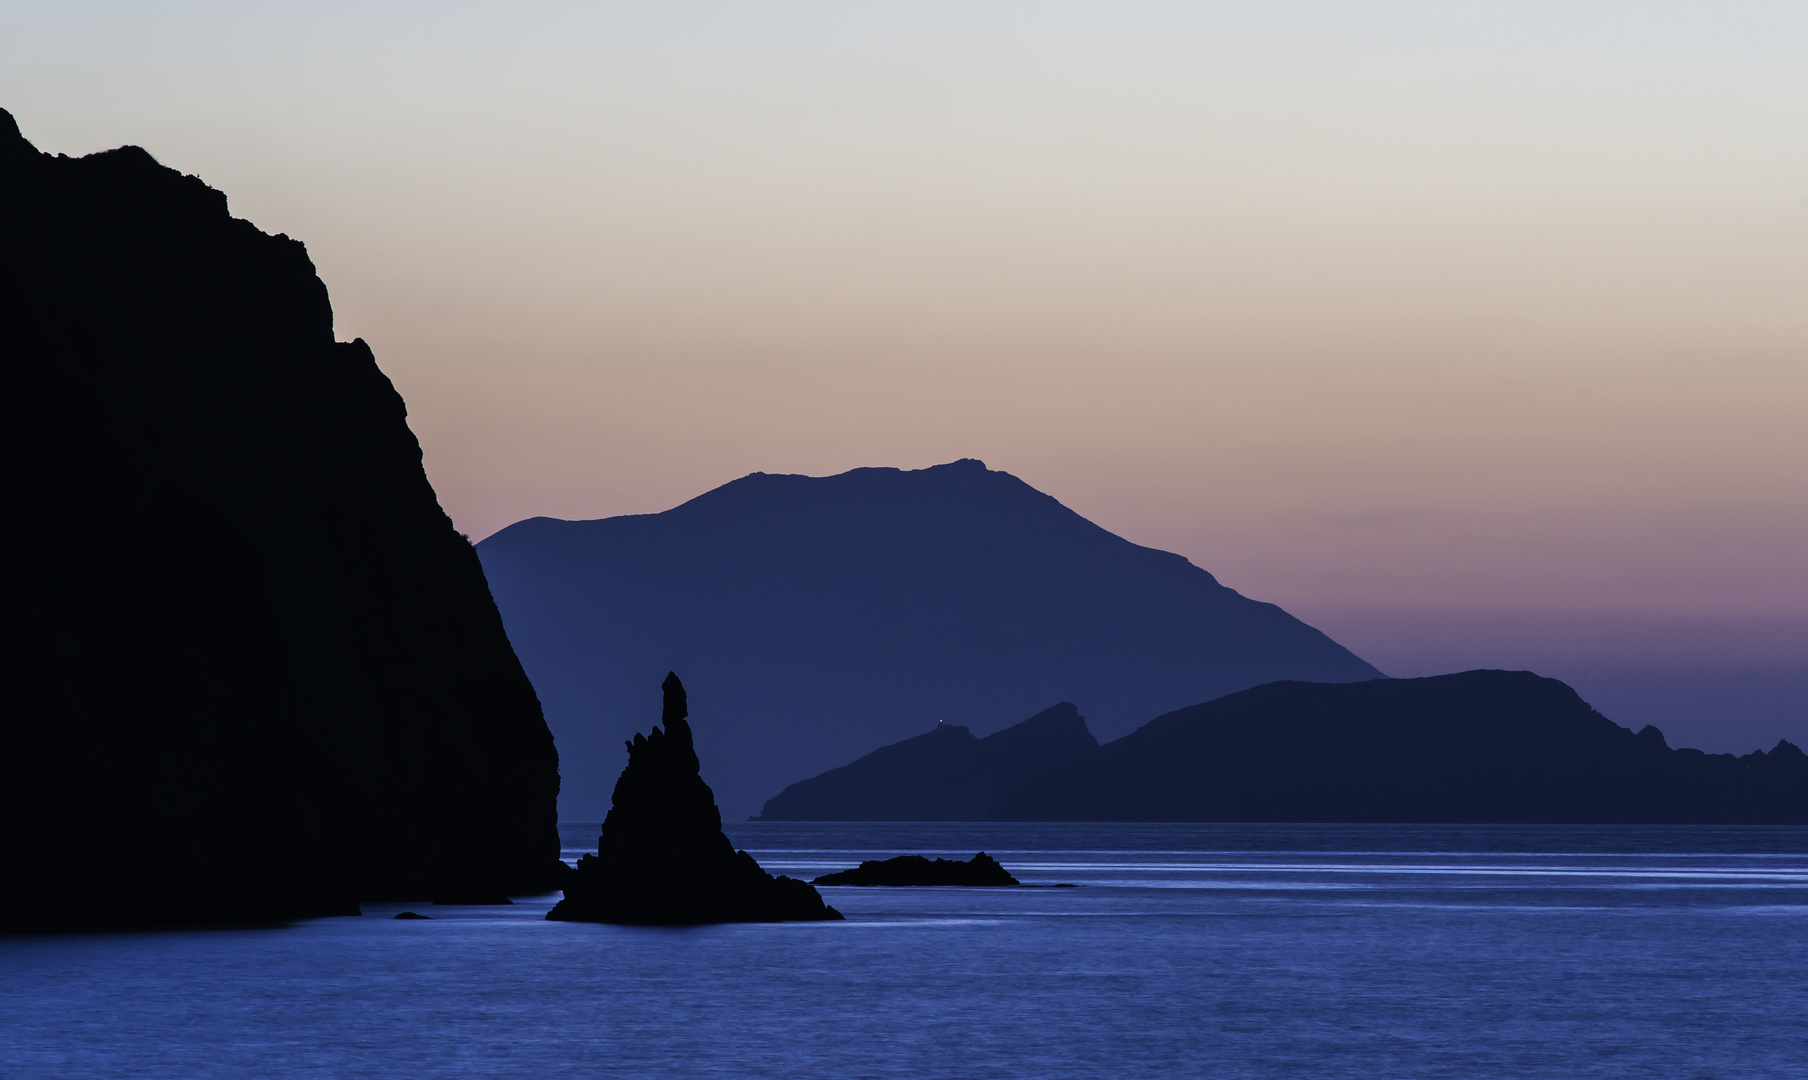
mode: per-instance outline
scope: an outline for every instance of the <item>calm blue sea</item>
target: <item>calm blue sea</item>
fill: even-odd
[[[1114,1077],[1665,1077],[1808,1077],[1808,829],[1542,827],[746,824],[729,830],[771,870],[805,876],[903,852],[965,856],[984,848],[1026,883],[1075,889],[825,889],[849,922],[664,930],[542,922],[552,896],[500,908],[422,908],[434,921],[394,921],[395,906],[268,930],[0,939],[0,1077]],[[568,856],[594,845],[594,824],[567,828]]]

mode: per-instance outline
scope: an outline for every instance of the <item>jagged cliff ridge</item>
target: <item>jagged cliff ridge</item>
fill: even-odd
[[[457,899],[550,889],[556,861],[557,757],[533,691],[508,642],[475,554],[437,505],[399,398],[362,341],[335,343],[328,296],[301,244],[230,217],[224,195],[130,147],[73,160],[38,153],[0,111],[0,610],[0,805],[8,826],[0,929],[236,922],[354,911],[360,898]]]
[[[546,917],[552,920],[658,925],[842,919],[809,884],[784,876],[769,876],[747,852],[735,850],[723,831],[713,793],[702,777],[690,727],[686,692],[675,673],[669,673],[663,685],[662,726],[627,743],[629,761],[618,780],[595,855],[585,855],[565,883],[565,896]]]
[[[943,724],[928,733],[881,748],[847,765],[791,785],[766,803],[758,820],[967,821],[986,819],[1000,785],[1023,772],[1096,751],[1098,745],[1074,704],[1062,702],[1018,724],[983,738],[975,738],[967,727]]]
[[[1788,742],[1740,757],[1669,748],[1653,726],[1635,734],[1598,714],[1565,684],[1529,673],[1484,670],[1430,678],[1335,684],[1277,682],[1169,713],[1102,747],[1010,767],[974,816],[978,820],[1808,824],[1808,756]],[[855,817],[866,809],[855,785],[829,782],[850,766],[787,788],[792,819],[833,820]],[[901,753],[906,743],[876,752],[862,762],[885,767],[862,783],[882,791],[928,790],[947,769],[926,755]]]
[[[1100,738],[1122,735],[1153,715],[1279,678],[1333,682],[1376,678],[1380,672],[1279,608],[1238,594],[1180,555],[1141,547],[1094,524],[1016,477],[971,459],[919,470],[868,468],[828,477],[750,474],[663,513],[589,521],[525,520],[478,545],[512,639],[538,689],[568,764],[563,812],[571,819],[603,815],[611,775],[587,767],[632,733],[642,693],[677,659],[702,680],[691,687],[737,721],[698,733],[724,813],[743,818],[785,785],[942,722],[986,733],[1003,717],[1025,717],[1055,700],[1080,701]]]

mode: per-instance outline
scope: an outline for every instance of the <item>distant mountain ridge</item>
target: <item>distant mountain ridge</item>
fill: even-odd
[[[852,763],[791,785],[764,804],[759,820],[960,821],[985,820],[1001,787],[1018,775],[1096,751],[1099,745],[1073,704],[1063,702],[1023,722],[980,739],[963,726],[942,724],[932,731],[876,750]]]
[[[1788,741],[1739,757],[1668,747],[1660,731],[1650,725],[1635,734],[1600,715],[1563,683],[1524,672],[1478,670],[1446,676],[1340,684],[1275,682],[1163,715],[1122,738],[1094,749],[991,762],[995,782],[982,788],[967,773],[951,784],[945,762],[920,750],[937,733],[881,749],[849,765],[792,785],[767,803],[767,816],[791,820],[862,820],[872,805],[910,809],[914,804],[882,793],[937,790],[972,820],[1766,824],[1808,823],[1808,756]],[[932,800],[926,812],[900,820],[948,820]]]
[[[571,522],[539,517],[511,525],[477,546],[515,648],[536,686],[561,750],[565,816],[599,816],[636,719],[654,707],[643,689],[674,668],[712,709],[693,723],[726,816],[746,816],[773,790],[941,721],[985,731],[1002,716],[1027,716],[1054,700],[1084,701],[1096,731],[1118,735],[1148,716],[1275,679],[1360,680],[1381,673],[1279,607],[1244,598],[1177,554],[1141,547],[1103,529],[1015,477],[966,459],[918,471],[871,467],[824,478],[754,473],[658,514]]]

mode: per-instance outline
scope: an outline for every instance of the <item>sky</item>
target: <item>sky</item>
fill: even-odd
[[[1808,6],[1798,2],[942,3],[19,3],[0,1],[0,100],[40,149],[76,155],[131,142],[228,193],[234,214],[304,240],[332,294],[340,338],[365,337],[406,399],[431,479],[457,525],[477,539],[525,516],[593,517],[662,510],[739,475],[985,459],[1131,540],[1180,552],[1246,594],[1283,604],[1396,676],[1467,666],[1527,666],[1569,679],[1621,723],[1664,716],[1709,749],[1743,749],[1784,732],[1808,742],[1808,62]]]

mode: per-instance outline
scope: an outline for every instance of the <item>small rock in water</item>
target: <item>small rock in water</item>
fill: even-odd
[[[984,852],[980,852],[966,862],[938,858],[932,861],[920,855],[906,855],[887,860],[863,861],[858,868],[819,876],[811,882],[815,885],[893,886],[1019,886],[1019,882],[994,859]]]
[[[392,917],[397,920],[429,920],[431,917],[423,915],[410,911],[403,911]]]

